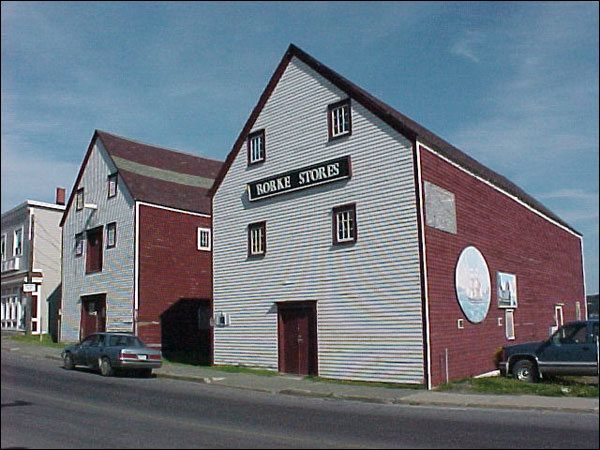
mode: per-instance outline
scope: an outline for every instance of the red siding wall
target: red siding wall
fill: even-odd
[[[139,212],[139,289],[138,334],[146,344],[161,344],[161,332],[160,315],[181,299],[212,299],[212,261],[211,252],[197,250],[197,227],[211,228],[211,218],[176,212],[150,206],[140,205]]]
[[[425,226],[428,291],[430,310],[431,354],[432,381],[434,386],[446,381],[446,348],[448,352],[448,372],[450,381],[495,370],[493,355],[496,348],[503,345],[545,339],[548,335],[548,328],[554,324],[554,304],[564,303],[564,322],[575,320],[575,302],[580,301],[583,315],[585,306],[581,242],[578,237],[553,224],[490,186],[450,164],[421,146],[422,178],[455,194],[457,235]],[[492,292],[489,312],[484,321],[478,324],[470,323],[463,314],[455,294],[455,266],[462,250],[469,245],[477,247],[483,254],[489,268]],[[504,310],[497,307],[496,271],[516,274],[518,306],[514,314],[516,340],[508,341],[505,336]],[[464,329],[458,329],[456,321],[464,318]],[[498,317],[502,317],[502,326],[498,325]]]

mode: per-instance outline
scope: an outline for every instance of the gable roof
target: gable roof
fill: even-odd
[[[208,194],[211,187],[222,166],[222,162],[175,151],[139,142],[102,131],[96,130],[92,138],[75,183],[76,188],[79,184],[93,148],[99,138],[115,166],[121,180],[135,200],[200,213],[211,214],[211,200]],[[76,189],[72,189],[61,224],[62,226],[70,209]]]
[[[542,204],[506,178],[483,165],[446,141],[361,88],[329,68],[291,43],[288,49],[280,62],[236,141],[223,166],[211,190],[210,195],[214,196],[227,172],[238,154],[260,113],[292,58],[296,57],[348,95],[352,99],[356,100],[376,116],[413,142],[419,141],[437,152],[441,155],[475,175],[487,181],[523,202],[534,209],[580,236],[578,232]]]

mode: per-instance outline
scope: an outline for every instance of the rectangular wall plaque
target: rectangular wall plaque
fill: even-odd
[[[290,171],[253,182],[247,184],[249,201],[255,201],[270,197],[335,181],[351,178],[351,164],[350,155],[345,157],[334,159],[310,166]]]

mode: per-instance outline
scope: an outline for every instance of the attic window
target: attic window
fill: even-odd
[[[248,165],[256,164],[264,161],[266,152],[265,147],[265,130],[263,129],[250,134],[248,137],[247,147],[248,145]]]
[[[328,119],[329,139],[336,139],[351,134],[351,114],[350,99],[347,99],[340,102],[335,103],[328,106]]]
[[[108,176],[107,184],[108,194],[108,198],[115,197],[117,193],[117,173],[115,173]]]
[[[83,209],[84,207],[84,188],[81,188],[76,191],[76,210],[78,211]]]

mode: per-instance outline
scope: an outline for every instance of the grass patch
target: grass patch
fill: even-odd
[[[229,373],[243,373],[255,375],[271,377],[279,375],[279,373],[275,371],[270,370],[253,368],[241,366],[212,366],[211,369],[213,369]]]
[[[436,390],[441,391],[455,391],[466,393],[501,394],[506,395],[535,395],[559,397],[598,397],[599,393],[597,377],[560,377],[546,378],[539,382],[535,383],[527,383],[519,381],[509,377],[499,376],[500,377],[478,378],[472,378],[444,384],[439,386]]]
[[[342,380],[327,378],[316,376],[308,376],[303,378],[310,381],[321,382],[325,382],[335,384],[372,387],[380,387],[392,389],[416,389],[414,390],[424,389],[424,385],[420,384],[402,384],[398,383],[376,382],[356,381],[346,380]]]
[[[6,337],[6,339],[13,341],[26,343],[28,344],[41,345],[56,348],[64,348],[69,344],[61,343],[57,343],[52,341],[51,336],[47,334],[42,335],[18,335]]]

